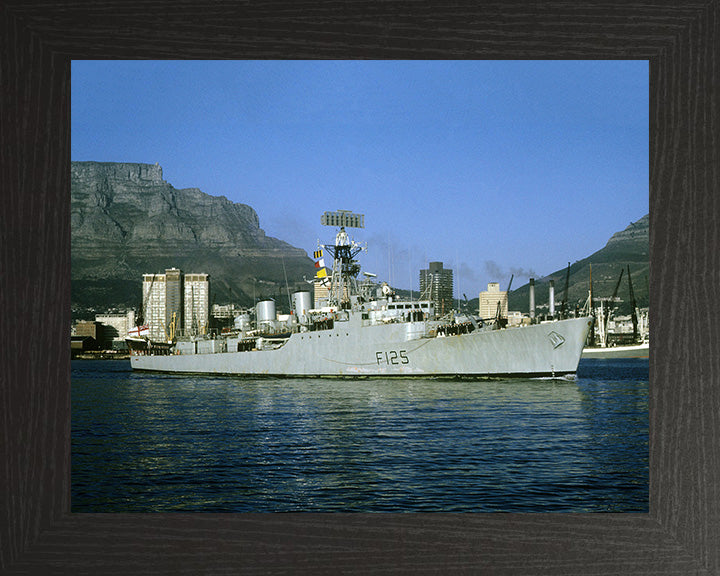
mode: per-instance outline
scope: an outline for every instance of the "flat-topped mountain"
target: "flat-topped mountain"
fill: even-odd
[[[266,297],[284,293],[286,275],[292,289],[314,274],[313,262],[304,251],[278,239],[266,236],[260,227],[258,215],[250,206],[207,194],[196,188],[176,189],[162,178],[162,169],[159,165],[128,163],[71,162],[71,235],[72,307],[105,309],[114,306],[141,306],[142,274],[163,272],[167,268],[175,267],[187,272],[209,273],[211,277],[211,291],[217,303],[232,302],[251,304],[254,297]]]

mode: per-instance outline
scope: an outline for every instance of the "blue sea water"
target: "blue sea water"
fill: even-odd
[[[596,360],[582,359],[575,380],[528,379],[492,380],[417,379],[407,380],[264,379],[132,373],[128,361],[73,360],[72,366],[72,470],[71,493],[73,512],[279,512],[283,511],[356,512],[648,512],[648,402],[649,368],[647,360]]]

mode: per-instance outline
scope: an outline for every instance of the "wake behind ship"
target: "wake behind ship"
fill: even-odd
[[[484,321],[473,316],[459,318],[452,313],[440,316],[430,300],[411,301],[397,298],[387,284],[377,285],[370,275],[359,281],[360,266],[355,258],[364,249],[349,237],[346,228],[364,227],[364,216],[345,211],[324,213],[320,223],[338,228],[334,244],[321,246],[318,252],[329,254],[333,260],[332,272],[322,279],[328,292],[326,306],[312,309],[310,292],[293,293],[293,310],[288,319],[278,320],[272,300],[257,303],[252,322],[249,314],[239,317],[234,331],[217,338],[172,339],[168,342],[155,343],[146,338],[129,339],[132,369],[163,372],[286,377],[556,377],[575,374],[592,321],[592,317],[581,317],[510,327],[499,316]]]

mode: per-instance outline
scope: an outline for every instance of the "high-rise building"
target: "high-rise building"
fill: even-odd
[[[185,274],[184,279],[184,319],[182,324],[185,335],[198,335],[207,333],[209,325],[209,304],[210,300],[209,295],[209,278],[208,274],[203,273],[199,274]]]
[[[209,320],[209,307],[210,297],[209,276],[203,273],[183,274],[180,269],[172,268],[166,270],[164,274],[144,274],[143,279],[143,303],[144,321],[149,327],[151,340],[165,340],[175,335],[194,335],[206,333]]]
[[[143,274],[143,313],[144,323],[149,326],[149,337],[153,340],[163,340],[167,338],[166,311],[166,297],[165,274]]]
[[[420,270],[420,287],[421,299],[428,299],[434,301],[436,311],[442,314],[450,312],[453,307],[453,271],[450,269],[445,269],[442,262],[430,262],[428,269]]]
[[[492,319],[497,315],[498,305],[499,303],[501,312],[500,315],[503,319],[508,317],[508,291],[501,291],[499,283],[492,282],[487,284],[487,291],[483,291],[479,293],[479,314],[482,319]]]
[[[184,309],[183,302],[183,294],[182,284],[183,282],[182,273],[179,269],[173,268],[165,271],[165,326],[167,327],[169,336],[179,332],[183,324],[183,313]]]

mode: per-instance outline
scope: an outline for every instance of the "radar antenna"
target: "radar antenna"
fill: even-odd
[[[325,212],[321,217],[321,225],[341,227],[337,233],[334,246],[326,245],[324,246],[333,257],[333,269],[330,286],[330,303],[337,305],[341,308],[350,308],[350,295],[358,293],[357,276],[360,271],[360,266],[354,259],[357,254],[365,248],[351,240],[344,228],[364,228],[364,215],[345,210],[339,210],[334,212]]]

